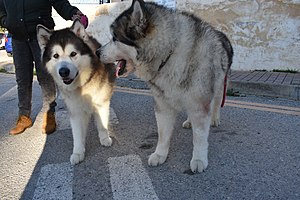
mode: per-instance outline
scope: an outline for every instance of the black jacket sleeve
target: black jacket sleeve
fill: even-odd
[[[6,10],[5,9],[3,0],[0,0],[0,25],[5,28],[6,28],[5,22],[6,18]]]
[[[50,0],[50,1],[52,5],[59,15],[65,19],[66,20],[71,20],[72,16],[79,10],[77,7],[71,5],[68,0]]]

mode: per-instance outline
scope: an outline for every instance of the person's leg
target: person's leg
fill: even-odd
[[[56,95],[56,89],[54,81],[50,74],[48,72],[45,66],[42,65],[41,60],[41,52],[37,40],[34,40],[30,42],[31,51],[32,49],[34,59],[36,72],[38,81],[40,86],[41,86],[43,98],[43,106],[42,111],[43,113],[44,111],[42,132],[48,134],[53,133],[56,129],[55,115],[55,111],[56,101],[55,103]]]
[[[15,67],[15,71],[16,79],[18,90],[18,96],[19,100],[18,104],[19,108],[19,115],[23,115],[30,116],[31,112],[32,89],[33,73],[33,59],[30,48],[29,47],[27,42],[18,41],[13,39],[12,46],[13,44],[13,59]]]
[[[28,127],[32,126],[32,122],[30,118],[31,110],[32,91],[33,69],[33,59],[30,48],[27,42],[20,41],[13,39],[12,43],[13,51],[14,49],[13,55],[13,59],[15,67],[16,82],[17,82],[18,97],[19,117],[16,126],[10,130],[10,134],[15,135],[23,132]]]

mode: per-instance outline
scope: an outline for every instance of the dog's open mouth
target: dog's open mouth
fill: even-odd
[[[116,77],[118,77],[122,75],[127,71],[126,68],[126,60],[121,59],[123,60],[118,60],[117,63],[116,73]]]
[[[74,79],[68,78],[70,77],[63,77],[62,79],[64,83],[64,84],[68,85],[71,84],[77,76],[78,75],[78,71],[76,75],[74,78]]]
[[[67,78],[63,78],[63,80],[64,84],[68,85],[72,83],[74,79]]]

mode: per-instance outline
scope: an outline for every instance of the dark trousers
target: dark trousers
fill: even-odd
[[[32,91],[33,75],[33,70],[35,66],[37,78],[42,90],[43,100],[43,111],[46,112],[50,111],[54,112],[56,104],[55,100],[56,96],[56,88],[53,79],[46,69],[41,63],[41,52],[37,40],[25,41],[19,41],[14,39],[12,40],[13,54],[13,59],[15,67],[16,79],[18,91],[18,97],[19,115],[25,115],[30,116],[31,112]]]

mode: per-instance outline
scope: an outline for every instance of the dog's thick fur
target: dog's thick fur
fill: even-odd
[[[43,64],[54,79],[69,111],[74,143],[73,149],[73,153],[70,158],[71,164],[76,164],[80,162],[84,159],[85,149],[85,140],[89,121],[92,114],[96,123],[101,144],[105,146],[111,146],[112,140],[109,135],[108,129],[110,100],[113,92],[114,77],[113,66],[110,64],[105,65],[96,57],[95,50],[101,46],[96,40],[87,34],[84,28],[77,19],[70,28],[54,31],[49,30],[42,25],[38,25],[37,30],[37,37],[42,53],[42,60]]]
[[[154,97],[156,105],[155,110],[159,136],[157,146],[155,152],[149,157],[148,164],[154,166],[164,163],[168,155],[170,140],[174,125],[177,112],[183,109],[188,113],[188,120],[182,125],[187,126],[191,123],[193,131],[193,152],[190,167],[193,172],[201,172],[208,167],[208,138],[210,125],[218,126],[220,122],[220,106],[223,93],[224,79],[227,74],[232,62],[233,52],[230,42],[222,32],[218,31],[208,24],[195,16],[184,12],[179,12],[171,10],[153,3],[146,3],[142,0],[133,0],[131,7],[118,16],[111,26],[111,31],[113,38],[109,43],[98,49],[96,53],[104,63],[108,63],[116,61],[124,62],[126,59],[126,69],[121,71],[128,71],[135,70],[137,75],[142,79],[148,82]]]

